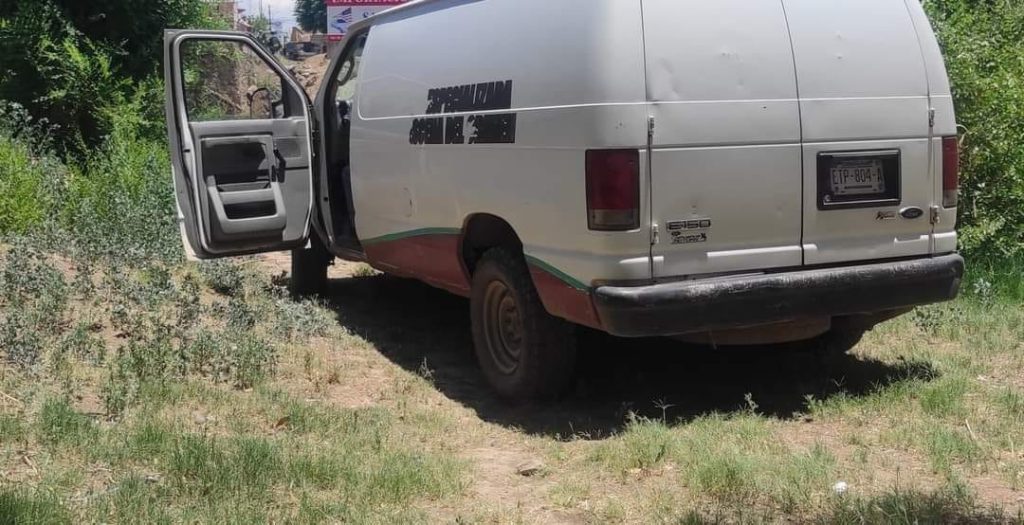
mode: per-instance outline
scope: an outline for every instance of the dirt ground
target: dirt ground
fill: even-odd
[[[330,303],[338,306],[339,317],[359,335],[383,349],[384,353],[373,350],[352,357],[350,349],[316,348],[326,368],[336,365],[351,371],[353,357],[359,361],[361,370],[318,394],[303,380],[296,381],[294,387],[306,391],[296,393],[340,407],[355,408],[379,404],[390,405],[402,397],[393,392],[405,370],[433,376],[433,381],[443,381],[445,389],[428,393],[425,402],[455,418],[454,426],[461,430],[457,438],[457,447],[463,459],[471,465],[472,482],[467,492],[467,508],[457,510],[463,515],[472,514],[472,508],[487,509],[487,515],[501,522],[554,523],[581,523],[585,520],[550,503],[547,496],[556,484],[548,477],[545,448],[530,437],[559,431],[544,422],[534,429],[534,409],[525,407],[509,409],[495,400],[476,372],[468,337],[468,311],[462,307],[463,300],[412,281],[370,273],[365,265],[337,260],[328,272],[331,283]],[[258,257],[258,265],[270,275],[283,275],[290,272],[290,253],[274,253]],[[411,320],[411,327],[394,327],[378,322],[386,318]],[[435,512],[438,519],[451,516],[453,508],[437,508]],[[566,439],[574,432],[571,425],[560,428]],[[413,293],[408,302],[397,299],[407,292]],[[437,348],[440,352],[420,353],[426,347]],[[519,424],[530,427],[526,433],[518,431]],[[431,304],[437,308],[419,309],[426,304]]]
[[[231,262],[145,268],[127,275],[106,267],[97,275],[84,262],[6,253],[6,297],[73,297],[63,311],[37,300],[3,312],[10,326],[34,326],[20,312],[59,320],[36,330],[49,338],[35,365],[0,363],[0,489],[25,499],[22,516],[43,508],[64,509],[86,522],[121,523],[144,512],[151,522],[490,523],[1024,523],[1024,391],[1024,311],[1018,302],[980,301],[975,297],[921,310],[876,328],[851,354],[823,362],[810,354],[773,348],[713,349],[659,339],[623,340],[580,329],[577,383],[565,398],[548,404],[518,405],[502,402],[487,387],[473,357],[467,301],[413,280],[382,275],[363,264],[337,263],[322,297],[295,301],[286,294],[290,254],[278,253]],[[28,347],[8,329],[0,335],[15,351]],[[7,496],[0,492],[0,523]]]
[[[799,455],[827,449],[839,471],[822,489],[842,480],[861,495],[889,489],[938,490],[948,483],[924,454],[909,448],[892,434],[903,430],[861,415],[818,419],[806,412],[808,399],[867,395],[903,381],[929,381],[937,372],[916,362],[875,357],[875,340],[825,373],[801,360],[753,350],[741,353],[684,348],[668,340],[625,341],[590,333],[577,390],[564,401],[550,406],[510,406],[495,399],[482,380],[472,356],[467,301],[416,282],[380,275],[359,264],[340,263],[332,267],[329,302],[344,327],[372,345],[353,354],[352,349],[320,348],[318,357],[345,370],[359,370],[319,393],[298,381],[295,386],[303,396],[343,407],[390,406],[407,398],[394,392],[406,372],[428,377],[433,387],[416,393],[421,402],[453,421],[459,435],[451,437],[452,450],[470,465],[472,474],[463,501],[454,508],[447,505],[435,509],[438,520],[453,515],[482,517],[482,522],[569,523],[637,522],[664,515],[645,507],[668,504],[664,497],[685,498],[688,491],[678,488],[674,462],[627,468],[618,473],[593,459],[616,453],[624,432],[630,434],[628,414],[684,425],[710,417],[740,417],[749,410],[769,419],[758,422],[787,454]],[[1024,491],[995,471],[969,471],[964,480],[983,502],[1019,513],[1024,510]],[[274,276],[289,272],[289,254],[273,254],[259,258],[259,265]],[[800,523],[810,517],[789,518]]]

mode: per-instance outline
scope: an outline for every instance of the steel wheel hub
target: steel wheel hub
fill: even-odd
[[[484,298],[484,330],[489,352],[498,370],[504,374],[513,374],[518,367],[521,355],[523,343],[523,326],[519,308],[514,295],[504,283],[499,281],[494,281],[488,285]]]

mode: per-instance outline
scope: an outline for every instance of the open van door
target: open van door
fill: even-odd
[[[313,197],[312,135],[315,124],[312,106],[303,88],[256,40],[242,33],[181,30],[168,30],[165,35],[166,115],[175,190],[184,244],[190,256],[206,259],[292,249],[305,245],[309,236]]]

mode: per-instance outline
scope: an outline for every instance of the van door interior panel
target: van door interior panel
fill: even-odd
[[[205,227],[212,241],[221,245],[241,248],[258,243],[287,242],[303,233],[302,217],[294,217],[286,213],[290,206],[300,210],[310,199],[310,189],[304,175],[311,165],[304,118],[287,119],[193,122],[191,126],[199,151],[197,167],[201,176],[200,206],[208,211]]]

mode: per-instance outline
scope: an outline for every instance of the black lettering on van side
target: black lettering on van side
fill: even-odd
[[[426,110],[426,114],[437,114],[442,112],[444,104],[443,98],[442,89],[430,89],[428,92],[428,105]]]
[[[471,111],[464,108],[471,106],[475,93],[476,87],[473,85],[466,85],[456,88],[457,95],[450,111],[451,113]]]
[[[414,119],[410,133],[410,144],[414,145],[431,144],[443,144],[444,140],[444,117],[433,117],[429,118]]]
[[[510,109],[512,106],[512,80],[502,82],[495,82],[493,85],[489,106],[486,110],[493,110]]]
[[[484,108],[487,106],[488,88],[488,83],[477,84],[472,102],[470,107],[475,108]],[[483,109],[478,109],[482,111]]]
[[[446,119],[445,132],[445,144],[465,144],[464,127],[464,117],[458,116],[454,117],[449,117]]]
[[[433,115],[508,110],[512,108],[513,80],[505,80],[428,89],[426,115]],[[414,119],[410,132],[410,144],[416,145],[427,144],[466,144],[465,121],[464,117],[431,117]],[[469,144],[508,144],[516,142],[516,113],[477,115],[468,117],[468,122],[475,130],[469,140]]]
[[[429,89],[426,114],[457,113],[465,113],[511,109],[512,103],[513,80],[507,80]]]
[[[503,114],[475,115],[468,117],[468,123],[474,127],[475,131],[469,139],[469,144],[513,144],[516,140],[516,129],[517,115],[513,113]]]

